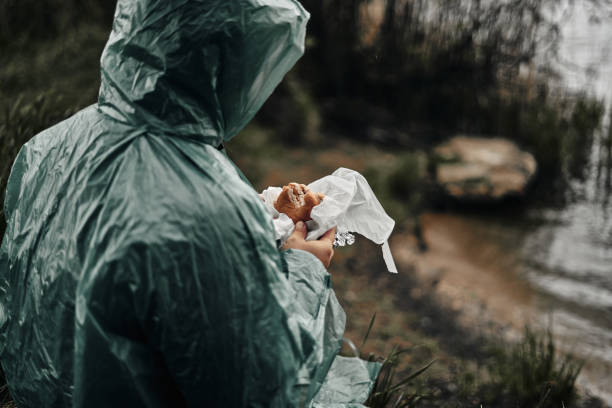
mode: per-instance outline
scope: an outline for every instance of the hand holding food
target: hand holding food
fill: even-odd
[[[299,221],[296,225],[294,231],[284,244],[282,249],[300,249],[311,253],[321,261],[326,268],[329,267],[332,258],[334,254],[333,244],[335,237],[336,227],[332,228],[317,240],[308,241],[306,240],[307,228],[304,222]]]
[[[289,183],[288,185],[284,186],[274,205],[275,209],[280,212],[284,213],[292,219],[294,223],[301,221],[305,222],[311,220],[310,214],[313,207],[319,204],[324,197],[324,194],[312,192],[306,185],[297,183]]]
[[[281,247],[310,250],[326,265],[333,254],[333,245],[341,246],[350,245],[356,240],[354,234],[358,234],[381,246],[384,261],[389,272],[398,273],[389,247],[388,240],[395,224],[394,220],[388,216],[365,178],[356,171],[341,167],[331,174],[311,182],[308,186],[298,183],[290,183],[284,187],[270,186],[261,192],[264,205],[273,219],[274,236]],[[299,222],[308,223],[305,238],[306,243],[317,242],[312,248],[300,248],[305,243],[295,239],[296,230],[301,230],[298,226]],[[321,238],[329,233],[336,239],[322,245]],[[330,226],[336,226],[338,230],[337,237],[329,231]],[[312,213],[313,208],[318,205],[317,209]]]

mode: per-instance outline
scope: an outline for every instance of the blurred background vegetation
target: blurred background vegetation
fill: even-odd
[[[504,137],[535,156],[539,169],[526,194],[485,208],[504,213],[534,206],[558,206],[565,203],[574,180],[584,180],[594,138],[606,111],[603,103],[583,93],[570,92],[559,87],[559,76],[550,66],[538,64],[538,57],[554,58],[560,39],[559,24],[547,18],[546,7],[555,7],[556,0],[333,0],[303,0],[311,15],[304,57],[288,75],[250,125],[228,145],[228,151],[258,190],[292,181],[309,182],[343,165],[364,173],[386,209],[397,221],[396,232],[416,241],[417,252],[425,252],[429,243],[423,238],[422,213],[458,204],[441,193],[435,182],[435,163],[431,151],[436,145],[457,134]],[[521,407],[602,406],[600,401],[576,395],[575,381],[581,366],[579,360],[561,356],[550,336],[527,331],[508,347],[488,321],[464,326],[457,310],[448,305],[437,291],[435,282],[424,282],[410,273],[415,268],[410,261],[397,260],[409,276],[398,278],[384,275],[377,248],[360,241],[355,247],[338,250],[332,272],[337,291],[349,316],[348,337],[362,337],[375,309],[379,316],[364,354],[390,355],[388,367],[396,369],[396,380],[386,376],[389,387],[433,358],[438,359],[431,368],[393,391],[393,398],[380,394],[378,406],[482,406]],[[99,58],[111,27],[114,1],[95,0],[0,0],[0,199],[2,203],[11,164],[21,146],[35,134],[96,101],[99,84]],[[401,360],[391,349],[393,344],[409,350]],[[0,235],[4,235],[4,214],[0,212]]]

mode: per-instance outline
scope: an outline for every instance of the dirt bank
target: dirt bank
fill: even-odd
[[[525,279],[521,249],[527,230],[515,228],[488,218],[444,213],[424,213],[421,218],[423,235],[427,245],[427,251],[420,251],[414,236],[407,234],[397,234],[391,242],[393,252],[400,265],[414,265],[414,272],[419,278],[436,284],[439,292],[456,312],[464,325],[485,327],[488,320],[506,328],[507,337],[517,337],[526,323],[543,329],[546,325],[551,325],[554,333],[565,351],[574,353],[587,361],[578,383],[588,391],[605,399],[608,404],[612,404],[612,391],[609,387],[609,381],[612,376],[612,365],[594,355],[591,349],[579,343],[576,339],[582,336],[581,343],[588,343],[583,332],[564,331],[558,320],[552,320],[554,311],[546,298]]]

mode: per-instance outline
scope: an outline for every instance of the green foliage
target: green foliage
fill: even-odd
[[[556,0],[521,0],[502,2],[431,0],[385,0],[383,20],[376,23],[364,17],[369,1],[363,0],[304,0],[305,5],[313,12],[309,27],[310,47],[298,72],[311,85],[319,100],[328,102],[323,105],[323,117],[354,138],[367,138],[370,126],[431,129],[423,134],[407,131],[413,144],[433,144],[443,136],[456,133],[501,135],[515,141],[533,153],[539,165],[539,180],[561,193],[569,177],[581,177],[595,129],[600,125],[603,105],[584,96],[562,92],[553,97],[548,90],[556,78],[553,73],[536,73],[534,60],[537,49],[555,50],[559,38],[556,24],[546,19],[545,7],[556,7]],[[394,180],[392,190],[405,195],[406,187]],[[395,142],[406,143],[397,136]]]
[[[574,177],[585,177],[583,173],[593,141],[594,133],[600,126],[605,111],[605,107],[603,102],[590,99],[585,95],[581,95],[577,99],[573,107],[569,123],[569,130],[566,139],[562,145],[562,157],[566,158],[567,162],[564,168],[565,172]]]
[[[400,350],[395,347],[393,349],[383,362],[379,375],[375,383],[372,391],[365,405],[371,408],[403,408],[416,407],[418,403],[431,397],[430,396],[414,392],[410,389],[414,379],[424,373],[435,361],[435,360],[418,369],[407,374],[400,380],[397,380],[396,368],[399,363],[400,356],[408,350]]]
[[[416,370],[403,375],[403,379],[397,380],[397,368],[400,362],[401,356],[410,350],[401,350],[395,345],[388,356],[383,360],[381,369],[368,399],[365,405],[371,408],[403,408],[416,407],[418,402],[429,397],[413,391],[409,388],[415,379],[428,370],[435,360]],[[374,312],[361,344],[360,348],[356,350],[358,354],[361,354],[373,327],[376,317]],[[369,356],[370,361],[374,361],[374,355]]]
[[[537,98],[526,100],[516,96],[500,109],[500,122],[497,129],[498,133],[517,141],[525,148],[533,153],[538,163],[539,179],[561,186],[563,183],[573,177],[582,177],[592,144],[595,131],[599,128],[604,112],[604,106],[602,102],[591,99],[584,95],[578,95],[572,98],[564,97],[554,97],[542,92]]]
[[[572,406],[577,396],[575,382],[583,363],[577,360],[570,355],[560,355],[553,341],[552,333],[548,331],[545,335],[537,333],[527,327],[520,342],[509,347],[500,347],[494,350],[493,357],[488,366],[492,378],[491,382],[482,387],[483,397],[490,404],[509,407],[542,408],[549,407]]]
[[[51,38],[56,38],[67,30],[82,24],[105,25],[109,28],[111,23],[116,1],[94,0],[4,0],[0,2],[0,46],[4,49],[11,49],[15,50],[27,45],[33,41],[38,41]]]
[[[426,154],[420,151],[404,152],[397,156],[396,160],[383,166],[370,166],[364,171],[364,175],[372,187],[377,197],[391,217],[397,220],[405,219],[409,217],[417,217],[425,205],[426,179],[428,160]]]
[[[11,397],[9,392],[8,387],[5,376],[2,370],[0,368],[0,408],[12,408],[16,407]]]
[[[363,173],[364,176],[368,181],[378,199],[387,213],[394,219],[405,219],[410,215],[412,208],[408,206],[403,202],[394,197],[389,184],[389,177],[390,171],[386,168],[380,168],[377,166],[369,166]]]
[[[294,72],[290,72],[274,92],[273,97],[268,100],[257,115],[256,119],[257,123],[269,128],[274,134],[276,141],[292,146],[306,145],[315,146],[321,146],[325,143],[320,132],[321,120],[319,105],[313,98],[307,84],[299,79]]]
[[[487,358],[482,366],[470,367],[463,362],[453,368],[451,374],[452,392],[448,385],[448,380],[425,381],[421,375],[428,370],[435,360],[418,369],[406,371],[398,374],[397,367],[403,358],[410,358],[407,354],[410,350],[399,350],[396,346],[383,361],[383,365],[366,405],[372,408],[445,407],[462,407],[473,406],[478,402],[484,406],[492,406],[504,408],[549,408],[565,406],[590,406],[588,401],[578,399],[575,382],[583,363],[570,355],[561,354],[557,349],[551,332],[540,333],[526,327],[523,335],[515,344],[504,340],[494,343],[492,339],[487,339],[482,346]],[[377,314],[373,315],[359,350],[354,350],[363,356],[363,347],[370,336]],[[370,354],[369,359],[373,360],[374,356]]]
[[[605,165],[607,169],[607,182],[608,189],[610,189],[612,180],[610,180],[612,169],[612,126],[608,126],[608,130],[602,139],[601,144],[600,157],[601,163]],[[612,123],[612,112],[610,112],[608,119],[609,123]]]
[[[268,170],[267,166],[277,160],[284,152],[281,146],[274,142],[275,136],[272,130],[268,128],[260,126],[254,123],[251,123],[242,130],[240,135],[229,142],[226,146],[227,153],[246,176],[255,188],[260,191],[269,186],[263,184],[264,178]]]
[[[403,154],[398,157],[398,165],[393,170],[389,176],[388,180],[389,188],[394,197],[404,200],[408,200],[411,206],[416,206],[420,198],[425,171],[426,160],[422,153],[416,152],[409,152]]]
[[[312,45],[306,56],[305,67],[326,67],[326,75],[316,75],[313,69],[302,70],[321,97],[333,97],[343,103],[359,98],[394,111],[399,121],[431,121],[448,129],[474,124],[488,108],[498,89],[519,77],[519,65],[532,62],[537,46],[551,46],[557,38],[555,25],[545,20],[541,10],[555,0],[520,0],[509,2],[483,2],[479,0],[458,1],[436,0],[387,0],[379,2],[384,8],[383,21],[374,21],[365,17],[368,0],[339,0],[332,2],[321,0],[304,0],[305,6],[313,12],[309,29]]]

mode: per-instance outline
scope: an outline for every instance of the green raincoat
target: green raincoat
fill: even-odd
[[[356,359],[336,358],[343,336],[345,316],[332,291],[329,274],[313,255],[299,250],[279,251],[274,240],[272,221],[252,187],[224,153],[222,146],[246,125],[302,53],[308,13],[294,0],[119,0],[112,32],[101,59],[102,80],[98,103],[34,137],[21,150],[11,171],[5,203],[8,225],[0,252],[0,360],[18,407],[234,407],[351,406],[364,401],[379,368]]]

